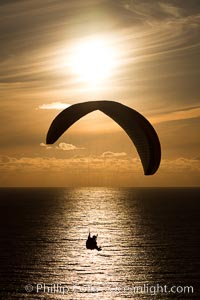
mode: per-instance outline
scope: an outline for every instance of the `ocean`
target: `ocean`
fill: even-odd
[[[16,299],[107,299],[200,299],[200,188],[0,188],[0,273],[1,277],[0,292],[0,298],[5,300]],[[98,234],[97,243],[102,247],[102,251],[88,250],[85,245],[89,231],[93,234]]]

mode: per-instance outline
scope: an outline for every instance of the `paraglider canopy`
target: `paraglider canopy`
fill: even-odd
[[[61,112],[53,121],[48,131],[46,141],[47,144],[52,144],[72,125],[79,119],[87,114],[96,110],[99,110],[111,118],[124,129],[124,130],[130,138],[135,146],[140,157],[143,167],[145,175],[150,175],[154,174],[157,170],[160,164],[161,156],[161,149],[159,139],[157,133],[153,127],[145,117],[138,112],[131,108],[115,101],[102,100],[100,101],[96,101],[84,102],[72,105]]]

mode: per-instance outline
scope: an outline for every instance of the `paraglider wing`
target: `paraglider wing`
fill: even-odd
[[[113,119],[117,123],[121,126],[128,135],[134,144],[140,157],[143,167],[145,175],[150,175],[154,174],[157,170],[159,166],[161,157],[161,149],[159,140],[156,132],[148,120],[139,113],[131,108],[117,102],[111,101],[101,100],[103,101],[94,101],[86,102],[75,104],[64,110],[54,119],[51,125],[47,134],[47,138],[46,143],[51,144],[55,142],[69,127],[82,117],[91,112],[97,110],[101,111]]]

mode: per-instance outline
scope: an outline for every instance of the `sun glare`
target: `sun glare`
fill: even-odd
[[[110,47],[106,41],[99,39],[89,39],[89,40],[82,42],[78,44],[73,48],[72,55],[70,59],[70,64],[72,73],[77,77],[77,80],[93,85],[97,85],[101,83],[105,80],[112,75],[114,67],[116,63],[116,54],[113,48]]]

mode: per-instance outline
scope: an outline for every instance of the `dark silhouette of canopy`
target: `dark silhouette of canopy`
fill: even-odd
[[[129,107],[117,102],[111,101],[101,100],[103,101],[94,101],[86,102],[75,104],[64,110],[54,119],[51,125],[47,134],[46,143],[48,144],[52,144],[72,125],[79,119],[87,114],[96,110],[100,110],[101,111],[113,119],[117,123],[121,126],[128,135],[134,144],[140,157],[143,167],[145,175],[150,175],[154,174],[157,170],[159,166],[161,157],[161,149],[159,140],[156,132],[152,126],[146,118],[136,111]]]

